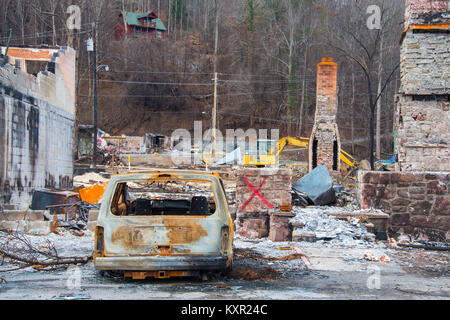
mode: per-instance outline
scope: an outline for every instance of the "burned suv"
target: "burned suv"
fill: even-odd
[[[190,276],[209,271],[226,271],[231,269],[233,252],[232,251],[233,227],[226,199],[223,183],[217,175],[210,173],[190,171],[151,171],[120,174],[112,177],[104,194],[95,233],[95,241],[94,264],[97,269],[122,273],[126,277],[135,279],[156,278],[166,278],[180,276]]]

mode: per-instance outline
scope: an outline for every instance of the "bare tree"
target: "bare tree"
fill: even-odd
[[[390,26],[392,25],[394,21],[398,21],[398,17],[402,12],[397,2],[379,0],[377,3],[381,10],[381,25],[379,29],[371,30],[367,27],[367,8],[375,2],[370,0],[355,3],[342,5],[348,10],[348,14],[354,19],[355,23],[351,24],[347,20],[340,17],[334,21],[334,32],[330,29],[329,43],[346,57],[354,61],[361,69],[365,75],[367,95],[370,114],[370,129],[369,133],[370,147],[370,160],[371,168],[374,169],[374,153],[375,115],[376,107],[384,91],[389,83],[393,78],[399,67],[399,61],[392,67],[380,88],[376,93],[374,83],[381,80],[381,75],[377,76],[376,62],[380,57],[380,45],[384,34],[392,33]]]

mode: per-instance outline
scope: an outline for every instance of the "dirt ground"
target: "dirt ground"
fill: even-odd
[[[199,277],[179,279],[153,280],[126,280],[96,271],[92,262],[83,266],[51,272],[38,271],[31,268],[0,274],[8,282],[0,284],[0,299],[52,299],[100,299],[193,299],[364,299],[450,299],[450,275],[448,266],[450,256],[448,252],[427,251],[415,249],[389,249],[380,243],[368,250],[378,261],[369,261],[364,258],[368,253],[366,248],[344,246],[327,247],[316,243],[296,242],[284,243],[236,238],[234,245],[234,254],[233,271],[226,276],[210,274],[207,279]],[[85,237],[76,237],[70,234],[41,237],[33,236],[32,240],[34,244],[44,243],[48,239],[53,242],[62,256],[82,256],[92,253],[93,243],[93,235],[88,233]],[[301,255],[296,254],[295,245],[302,250],[308,260],[302,260]],[[5,260],[0,270],[14,267]],[[383,256],[387,256],[389,261],[384,263],[378,259]]]

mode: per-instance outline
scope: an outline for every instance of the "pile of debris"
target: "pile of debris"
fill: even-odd
[[[345,207],[357,210],[359,207],[357,200],[356,193],[354,190],[346,190],[344,186],[338,185],[334,185],[332,176],[325,164],[316,168],[293,184],[292,189],[293,205],[301,206],[305,207],[309,205],[323,206],[333,204],[339,207]]]
[[[332,204],[336,202],[336,192],[333,183],[332,177],[328,169],[324,164],[316,168],[293,184],[292,189],[295,196],[295,205],[305,206],[310,205],[317,205],[319,206]]]
[[[47,224],[47,231],[58,234],[58,228],[67,228],[74,231],[76,235],[83,236],[85,231],[88,227],[89,222],[95,221],[97,213],[94,214],[94,210],[98,212],[99,206],[96,202],[90,202],[84,201],[82,194],[77,192],[69,191],[57,191],[46,189],[35,190],[33,194],[32,203],[30,206],[31,212],[37,212],[41,213],[43,225]],[[29,215],[25,215],[25,218]],[[92,222],[91,227],[92,230]]]
[[[376,242],[376,236],[368,230],[364,223],[361,219],[355,217],[348,221],[335,218],[332,214],[336,213],[339,208],[327,207],[313,207],[305,208],[295,207],[292,211],[296,216],[290,219],[290,222],[293,227],[292,241],[303,241],[310,242],[329,247],[361,247],[365,248],[370,247],[376,247],[380,244]]]

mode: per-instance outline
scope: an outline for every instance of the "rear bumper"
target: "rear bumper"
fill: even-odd
[[[170,257],[164,256],[148,256],[143,257],[96,257],[94,261],[95,268],[99,270],[106,270],[141,271],[180,271],[221,270],[225,270],[227,262],[229,258],[226,256],[174,256]]]

